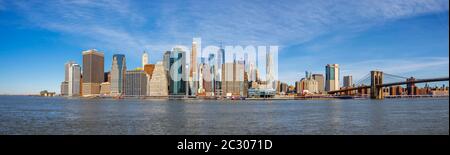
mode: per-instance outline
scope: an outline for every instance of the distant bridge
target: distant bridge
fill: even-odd
[[[383,99],[384,95],[382,91],[383,89],[381,88],[386,87],[400,85],[407,85],[407,87],[410,87],[417,83],[435,82],[444,81],[449,81],[449,77],[430,78],[428,79],[416,79],[412,77],[408,78],[400,76],[384,73],[380,71],[371,71],[370,74],[363,77],[362,80],[358,81],[358,84],[363,82],[364,81],[370,80],[370,85],[362,85],[355,87],[341,89],[339,90],[329,91],[328,94],[333,94],[346,93],[348,94],[353,91],[358,90],[358,92],[370,90],[370,98],[375,99]],[[385,74],[387,78],[395,78],[406,79],[405,81],[391,82],[387,83],[383,83],[384,78]]]

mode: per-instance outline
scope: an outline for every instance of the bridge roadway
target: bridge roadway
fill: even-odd
[[[449,77],[443,77],[439,78],[423,79],[417,79],[413,81],[407,81],[399,82],[389,83],[378,85],[375,86],[379,88],[382,87],[386,87],[398,85],[401,85],[415,83],[435,82],[442,81],[449,81]],[[334,94],[336,93],[349,91],[361,89],[369,89],[371,88],[370,84],[369,86],[362,86],[351,88],[344,89],[332,91],[329,91],[328,94]]]

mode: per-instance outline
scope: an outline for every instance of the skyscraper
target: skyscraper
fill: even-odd
[[[126,71],[125,76],[125,87],[124,92],[125,96],[145,96],[147,93],[147,78],[146,73],[142,70],[133,70],[131,71]]]
[[[69,81],[69,70],[72,64],[76,64],[75,63],[74,61],[69,61],[65,63],[65,80],[63,81]]]
[[[126,67],[126,62],[125,55],[121,54],[114,54],[113,57],[111,71],[111,86],[110,84],[111,91],[111,95],[114,96],[119,96],[123,94],[124,88],[125,79]]]
[[[170,77],[169,90],[169,94],[172,95],[185,95],[186,93],[186,80],[187,76],[186,71],[186,53],[183,49],[179,47],[176,47],[172,49],[170,56],[170,68],[169,73]]]
[[[197,65],[197,44],[194,40],[194,42],[192,42],[192,47],[191,51],[190,64],[189,81],[189,85],[190,93],[191,95],[195,95],[197,92],[198,86],[198,82]]]
[[[352,82],[352,76],[348,75],[350,76],[344,76],[343,79],[343,86],[346,87],[352,87],[353,83]]]
[[[82,88],[83,96],[88,96],[99,95],[100,93],[100,85],[104,80],[104,54],[94,49],[89,49],[91,50],[84,51],[82,52],[83,58],[83,84]]]
[[[79,96],[80,94],[80,85],[81,71],[81,67],[77,64],[71,64],[69,68],[69,73],[68,71],[69,76],[68,81],[68,96]]]
[[[144,68],[146,64],[148,64],[149,57],[147,52],[145,50],[142,56],[142,68]]]
[[[323,93],[324,91],[324,87],[325,89],[324,84],[324,79],[323,74],[314,74],[313,73],[312,78],[317,81],[318,89],[317,89],[319,93]]]
[[[204,85],[207,95],[208,96],[214,96],[216,92],[217,84],[216,86],[217,78],[217,69],[218,69],[216,56],[214,53],[210,53],[208,57],[208,63],[210,68],[208,69],[210,77],[209,75],[210,80],[209,78],[210,81]]]
[[[70,61],[66,62],[64,66],[65,70],[65,73],[64,80],[61,84],[61,95],[64,96],[68,95],[68,88],[69,74],[69,70],[71,65],[75,63],[74,61]]]
[[[168,83],[164,66],[162,62],[159,62],[154,65],[154,70],[152,71],[152,75],[149,81],[147,91],[147,95],[150,96],[167,96],[168,94]]]
[[[169,72],[170,68],[170,59],[171,51],[167,51],[164,53],[163,60],[163,65],[167,73]]]
[[[326,91],[330,91],[339,90],[339,65],[337,64],[328,64],[326,67],[326,78],[325,89]]]
[[[245,73],[245,68],[244,63],[243,61],[239,61],[235,63],[224,63],[222,69],[222,89],[223,93],[221,93],[225,96],[237,96],[246,97],[247,95],[247,84]]]

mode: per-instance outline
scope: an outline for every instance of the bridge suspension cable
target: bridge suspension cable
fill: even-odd
[[[400,75],[395,75],[387,73],[382,73],[386,76],[384,77],[389,76],[397,78],[404,79],[404,80],[408,79],[408,77],[398,76]]]

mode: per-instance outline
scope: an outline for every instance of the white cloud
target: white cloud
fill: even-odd
[[[146,47],[160,47],[160,44],[169,45],[189,42],[195,36],[202,37],[204,42],[217,44],[221,42],[234,45],[257,44],[277,44],[283,46],[302,43],[328,32],[343,29],[362,29],[378,23],[411,16],[448,10],[448,0],[395,0],[373,1],[369,0],[355,1],[285,1],[281,2],[265,1],[215,1],[211,2],[193,1],[184,1],[178,2],[168,1],[152,4],[143,2],[115,0],[109,1],[72,0],[74,1],[55,1],[51,3],[45,2],[14,1],[15,6],[35,25],[52,30],[77,35],[82,35],[88,38],[113,45],[115,49],[123,49],[134,50]]]

